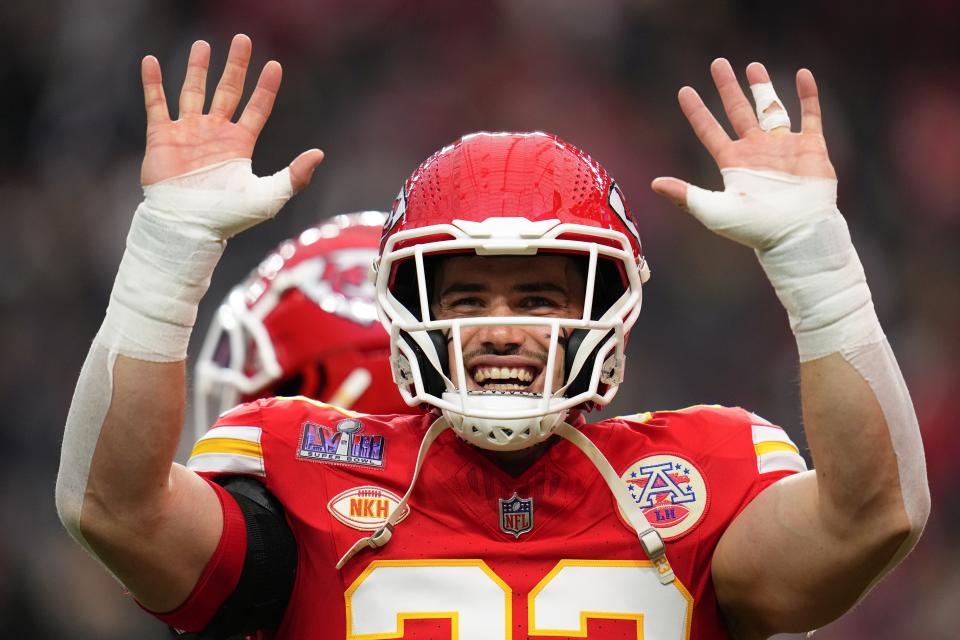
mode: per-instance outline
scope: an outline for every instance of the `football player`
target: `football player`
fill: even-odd
[[[306,182],[322,155],[311,150],[274,177],[256,178],[248,161],[279,84],[279,65],[268,62],[238,123],[231,123],[251,50],[248,38],[236,36],[209,114],[201,114],[209,48],[199,42],[191,52],[178,121],[169,119],[155,58],[142,64],[148,120],[144,202],[135,215],[105,321],[85,364],[67,423],[57,494],[59,512],[67,528],[114,572],[144,607],[179,628],[276,629],[280,638],[504,638],[551,637],[752,638],[814,628],[840,616],[915,544],[930,508],[918,428],[906,388],[877,320],[865,278],[836,203],[836,180],[823,140],[816,86],[808,70],[797,73],[802,125],[795,133],[762,65],[746,69],[757,107],[752,109],[727,61],[717,59],[710,70],[738,139],[730,139],[691,88],[680,90],[680,106],[724,176],[725,191],[709,192],[672,178],[654,180],[653,189],[689,210],[710,229],[754,249],[790,318],[799,350],[805,429],[817,471],[808,470],[784,430],[747,411],[707,405],[587,423],[582,412],[611,400],[625,372],[623,342],[639,312],[643,282],[650,276],[635,224],[621,189],[594,159],[554,136],[541,133],[471,134],[425,160],[403,187],[386,222],[376,267],[377,301],[390,336],[392,371],[405,400],[432,408],[419,416],[377,416],[351,412],[303,398],[260,400],[225,413],[200,442],[186,468],[170,464],[183,411],[183,361],[196,307],[227,238],[276,212]],[[253,492],[231,492],[216,482],[239,474],[256,481]]]

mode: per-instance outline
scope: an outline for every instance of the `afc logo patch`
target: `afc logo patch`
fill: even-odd
[[[709,500],[706,482],[697,467],[688,460],[673,454],[659,454],[643,458],[628,466],[621,476],[627,487],[628,492],[651,526],[658,530],[664,540],[677,539],[690,531],[703,519]],[[623,514],[617,511],[629,528],[629,523]]]
[[[365,466],[381,469],[384,467],[385,439],[383,435],[358,435],[363,428],[362,422],[353,418],[340,420],[334,428],[308,421],[302,424],[303,429],[297,454],[298,458],[315,461]]]

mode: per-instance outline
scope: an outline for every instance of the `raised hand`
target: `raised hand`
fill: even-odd
[[[211,47],[205,41],[197,41],[191,49],[179,100],[179,117],[172,121],[167,107],[159,62],[154,56],[145,56],[141,69],[147,120],[146,150],[141,173],[141,182],[145,186],[230,159],[250,159],[257,140],[271,112],[282,77],[282,67],[277,61],[269,61],[262,70],[255,89],[237,121],[232,120],[241,98],[252,49],[251,41],[246,35],[238,34],[232,40],[225,69],[216,89],[208,113],[203,112]],[[324,154],[318,149],[311,149],[300,154],[290,165],[291,184],[295,193],[306,186]]]
[[[836,175],[828,155],[821,125],[821,115],[817,87],[811,72],[803,68],[797,73],[796,84],[801,103],[801,132],[792,132],[782,105],[773,93],[769,75],[763,65],[755,62],[746,67],[747,77],[759,106],[756,111],[746,97],[728,61],[721,58],[711,64],[711,73],[729,121],[738,139],[730,138],[693,88],[686,86],[679,91],[678,98],[682,110],[694,132],[722,171],[726,189],[723,193],[706,191],[675,178],[656,178],[651,185],[654,191],[689,211],[711,230],[756,249],[768,249],[799,226],[813,221],[810,210],[799,210],[800,201],[817,204],[814,216],[823,216],[835,209]]]

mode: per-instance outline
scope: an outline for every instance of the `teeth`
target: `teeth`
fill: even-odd
[[[527,388],[525,385],[511,384],[488,384],[483,387],[487,390],[504,391],[523,391]]]
[[[479,367],[474,372],[473,377],[477,383],[482,383],[488,380],[519,380],[520,382],[529,383],[533,381],[534,375],[529,369],[521,367],[517,368],[499,367]],[[514,384],[509,384],[505,385],[487,385],[488,387],[497,386],[507,386],[512,388],[519,386]]]

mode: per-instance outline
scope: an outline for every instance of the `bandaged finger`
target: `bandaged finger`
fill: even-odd
[[[754,100],[759,125],[762,130],[767,131],[782,127],[789,130],[791,126],[790,118],[782,102],[777,95],[771,82],[750,84]]]

